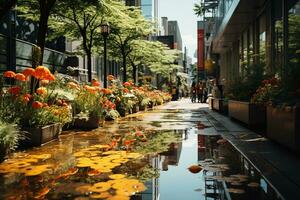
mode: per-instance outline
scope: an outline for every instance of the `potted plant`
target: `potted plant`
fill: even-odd
[[[55,76],[46,67],[40,66],[35,69],[29,68],[25,69],[22,73],[15,73],[11,71],[4,72],[4,77],[13,80],[15,85],[7,87],[1,87],[1,103],[0,107],[4,121],[10,123],[16,123],[25,134],[25,139],[21,142],[20,146],[38,146],[58,138],[61,131],[61,127],[65,120],[64,116],[70,114],[70,111],[68,105],[58,106],[53,103],[57,100],[52,90],[48,88],[48,85],[55,80]],[[31,82],[28,80],[34,80]]]
[[[102,92],[99,86],[100,84],[97,82],[92,82],[92,85],[86,85],[80,86],[73,82],[69,82],[69,87],[74,89],[75,93],[75,97],[73,102],[74,114],[74,126],[75,128],[84,129],[94,129],[99,127],[101,119],[102,120],[104,120],[104,116],[103,101],[105,100]]]
[[[264,129],[266,120],[266,108],[264,105],[260,105],[254,104],[250,102],[251,98],[256,91],[260,84],[264,78],[264,69],[262,65],[253,65],[246,68],[245,76],[237,79],[229,84],[227,91],[227,95],[229,99],[228,104],[228,113],[230,117],[244,123],[248,125],[249,128],[260,129]]]
[[[300,128],[300,79],[299,81],[300,71],[299,66],[290,65],[286,67],[286,77],[277,78],[273,78],[269,80],[265,80],[252,98],[253,102],[260,104],[263,104],[267,106],[267,137],[274,141],[287,147],[293,150],[300,151],[300,134],[299,136]]]

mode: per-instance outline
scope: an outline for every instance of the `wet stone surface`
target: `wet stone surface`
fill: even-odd
[[[226,199],[277,199],[274,191],[252,166],[225,140],[221,138],[212,123],[204,105],[198,104],[191,105],[186,101],[181,102],[174,102],[145,113],[138,113],[119,120],[115,122],[107,122],[99,129],[91,131],[75,131],[65,132],[60,136],[59,140],[38,148],[16,153],[0,165],[0,199],[105,199],[110,200],[137,199],[146,200],[150,199],[171,200]]]

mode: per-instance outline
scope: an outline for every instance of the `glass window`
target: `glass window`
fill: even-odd
[[[242,67],[244,72],[245,65],[246,67],[248,64],[248,38],[247,31],[245,31],[243,35],[243,65]]]
[[[280,72],[281,74],[283,62],[283,21],[282,6],[282,2],[281,0],[277,0],[275,1],[274,10],[275,15],[274,24],[274,58],[275,72]]]
[[[250,26],[248,33],[249,35],[249,44],[248,55],[249,65],[253,65],[254,61],[254,43],[253,26]]]
[[[264,65],[266,65],[266,17],[267,16],[263,15],[260,17],[259,24],[259,62]]]
[[[288,11],[288,49],[287,53],[288,59],[287,59],[290,64],[292,64],[299,65],[300,61],[300,14],[300,1],[296,1],[298,2],[292,6]]]

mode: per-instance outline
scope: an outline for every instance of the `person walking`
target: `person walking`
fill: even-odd
[[[196,85],[195,81],[194,83],[193,81],[191,88],[191,99],[192,103],[196,102],[196,91],[197,93],[196,89],[197,91]]]
[[[202,103],[203,99],[203,86],[201,80],[197,85],[197,91],[198,103]]]

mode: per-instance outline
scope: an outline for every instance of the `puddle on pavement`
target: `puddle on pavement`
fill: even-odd
[[[78,131],[74,134],[61,135],[60,140],[41,147],[26,151],[17,153],[0,165],[0,199],[75,199],[79,200],[92,199],[123,200],[180,200],[187,199],[191,200],[210,199],[231,200],[229,199],[253,200],[276,199],[276,193],[250,164],[225,140],[218,135],[210,134],[212,130],[208,122],[199,121],[195,123],[185,122],[176,122],[178,126],[185,124],[179,129],[172,123],[165,126],[166,122],[146,121],[145,123],[121,120],[117,123],[106,123],[103,128],[89,132]],[[170,130],[161,130],[162,126]],[[177,109],[174,113],[181,114]],[[191,166],[197,167],[192,170]]]

